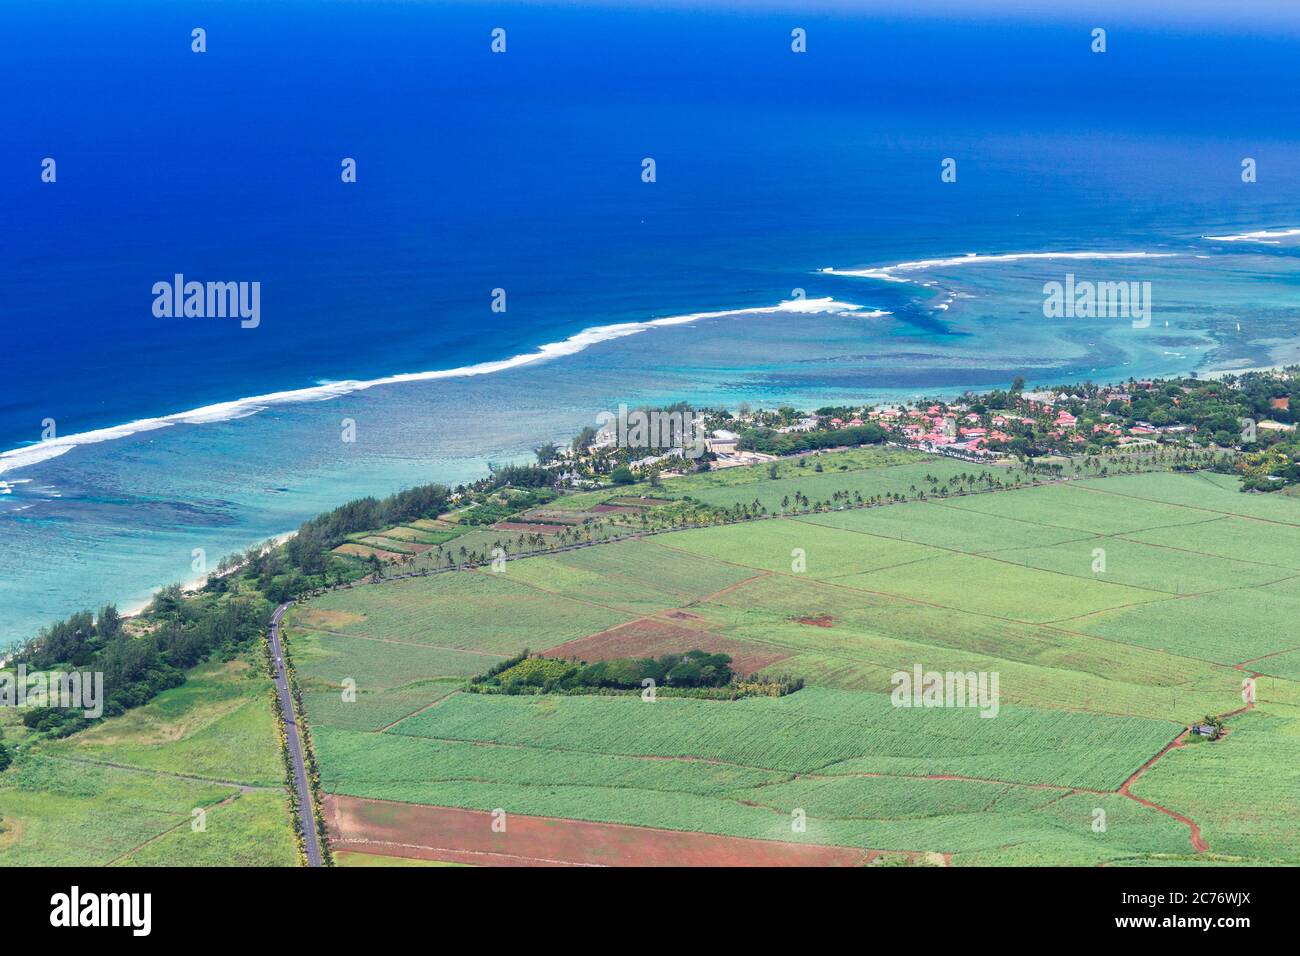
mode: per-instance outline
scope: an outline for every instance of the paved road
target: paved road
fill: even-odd
[[[275,609],[270,625],[269,633],[277,691],[280,700],[288,745],[293,766],[300,818],[305,841],[308,866],[321,866],[321,854],[312,806],[311,796],[298,728],[294,716],[294,708],[284,665],[280,637],[280,621],[292,602],[286,602]]]

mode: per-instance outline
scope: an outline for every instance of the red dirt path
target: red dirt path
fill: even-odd
[[[1164,755],[1174,749],[1181,748],[1184,744],[1189,731],[1184,731],[1138,769],[1121,785],[1118,792],[1146,807],[1154,809],[1179,821],[1189,828],[1192,846],[1198,853],[1207,851],[1209,847],[1201,835],[1199,826],[1186,816],[1134,794],[1130,791],[1130,787]]]
[[[506,833],[493,833],[491,813],[325,794],[323,804],[332,848],[389,856],[500,866],[851,866],[868,863],[879,851],[833,846],[819,846],[631,826],[509,814]]]
[[[1134,794],[1130,790],[1131,786],[1159,760],[1172,750],[1183,747],[1191,729],[1184,731],[1132,774],[1119,788],[1119,793],[1149,808],[1154,809],[1179,821],[1189,828],[1193,847],[1198,853],[1208,851],[1208,845],[1201,834],[1199,825],[1184,815]],[[1254,693],[1244,706],[1221,715],[1219,719],[1224,720],[1252,710],[1255,705]],[[1256,672],[1249,672],[1252,679],[1258,679],[1261,675]],[[1236,669],[1242,669],[1244,664],[1237,664]]]

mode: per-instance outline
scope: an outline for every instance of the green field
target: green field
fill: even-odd
[[[1228,861],[1295,864],[1300,855],[1300,764],[1295,760],[1300,743],[1300,708],[1295,705],[1294,684],[1288,690],[1288,703],[1269,699],[1268,689],[1262,685],[1258,708],[1229,721],[1230,735],[1220,744],[1193,743],[1173,752],[1133,785],[1135,795],[1173,807],[1198,822],[1213,854]]]
[[[378,587],[359,586],[325,595],[309,603],[311,613],[336,613],[335,626],[329,629],[342,635],[510,656],[545,635],[553,644],[602,630],[632,618],[628,613],[553,594],[514,579],[510,573],[498,574],[487,571],[466,571],[391,582]]]
[[[1119,787],[1128,771],[1169,741],[1178,728],[1161,721],[1009,707],[992,720],[971,709],[909,709],[892,707],[886,695],[812,688],[783,698],[751,698],[733,702],[664,699],[650,703],[627,697],[502,698],[461,693],[396,725],[392,733],[438,740],[483,741],[501,745],[598,754],[691,758],[794,774],[831,773],[951,774],[1009,781],[1100,789]]]
[[[200,666],[184,685],[164,692],[147,704],[63,741],[39,741],[25,735],[16,720],[6,719],[5,741],[20,744],[16,764],[0,776],[0,865],[295,865],[297,860],[270,693],[272,685],[261,669],[260,656],[250,652],[245,659]],[[193,830],[194,810],[207,814],[203,832]]]
[[[830,511],[692,529],[509,562],[504,572],[464,571],[331,593],[296,611],[290,640],[305,686],[325,790],[341,795],[742,836],[943,855],[952,864],[1300,862],[1296,817],[1300,644],[1291,627],[1300,595],[1300,501],[1239,494],[1219,476],[1152,474],[1047,484],[848,509],[852,495],[905,494],[981,468],[869,448],[821,456],[823,472],[782,460],[775,480],[760,466],[666,480],[656,495],[694,497],[724,507],[758,501],[772,511],[796,488],[816,501],[841,491]],[[803,677],[808,686],[786,697],[716,701],[628,696],[500,696],[460,692],[466,677],[525,647],[541,649],[600,632],[600,641],[681,629],[768,653],[767,674]],[[985,719],[973,708],[901,708],[890,705],[891,676],[920,664],[925,670],[996,673],[1001,683],[998,716]],[[1125,796],[1120,787],[1195,719],[1241,708],[1241,681],[1252,671],[1264,672],[1259,707],[1231,719],[1224,740],[1175,747],[1134,783],[1132,793],[1199,822],[1210,849],[1198,854],[1183,821]],[[550,507],[585,508],[622,492],[609,490],[564,498]],[[796,808],[807,814],[807,832],[792,836],[787,820]],[[358,683],[357,702],[345,702],[337,690],[349,675]]]
[[[630,615],[641,615],[686,605],[752,577],[758,572],[749,568],[739,568],[689,555],[672,556],[666,561],[664,550],[656,544],[635,540],[609,544],[549,557],[529,558],[510,564],[504,574],[498,575],[569,602]],[[550,644],[560,643],[559,635]]]

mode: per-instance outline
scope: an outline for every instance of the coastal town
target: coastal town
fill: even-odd
[[[912,403],[822,407],[810,412],[795,409],[755,410],[743,404],[734,410],[643,409],[636,413],[654,421],[655,416],[675,416],[673,430],[649,428],[639,441],[627,429],[585,429],[565,452],[550,444],[539,456],[539,465],[558,465],[558,487],[595,488],[606,482],[658,481],[694,471],[760,464],[783,456],[828,448],[884,443],[971,461],[1095,458],[1143,450],[1170,449],[1214,450],[1228,453],[1247,490],[1274,491],[1300,482],[1300,457],[1292,395],[1300,391],[1300,366],[1209,378],[1144,379],[1109,385],[1082,384],[1028,390],[1019,378],[1008,389]],[[706,436],[696,443],[689,436],[691,424]]]

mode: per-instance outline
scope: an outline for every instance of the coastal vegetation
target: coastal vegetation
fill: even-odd
[[[746,678],[734,672],[730,655],[694,649],[681,654],[667,654],[657,657],[607,659],[591,663],[530,654],[526,651],[497,665],[471,680],[465,689],[473,693],[530,694],[587,694],[620,691],[645,692],[648,687],[675,696],[692,696],[713,699],[737,699],[754,695],[777,696],[802,688],[802,680]]]

